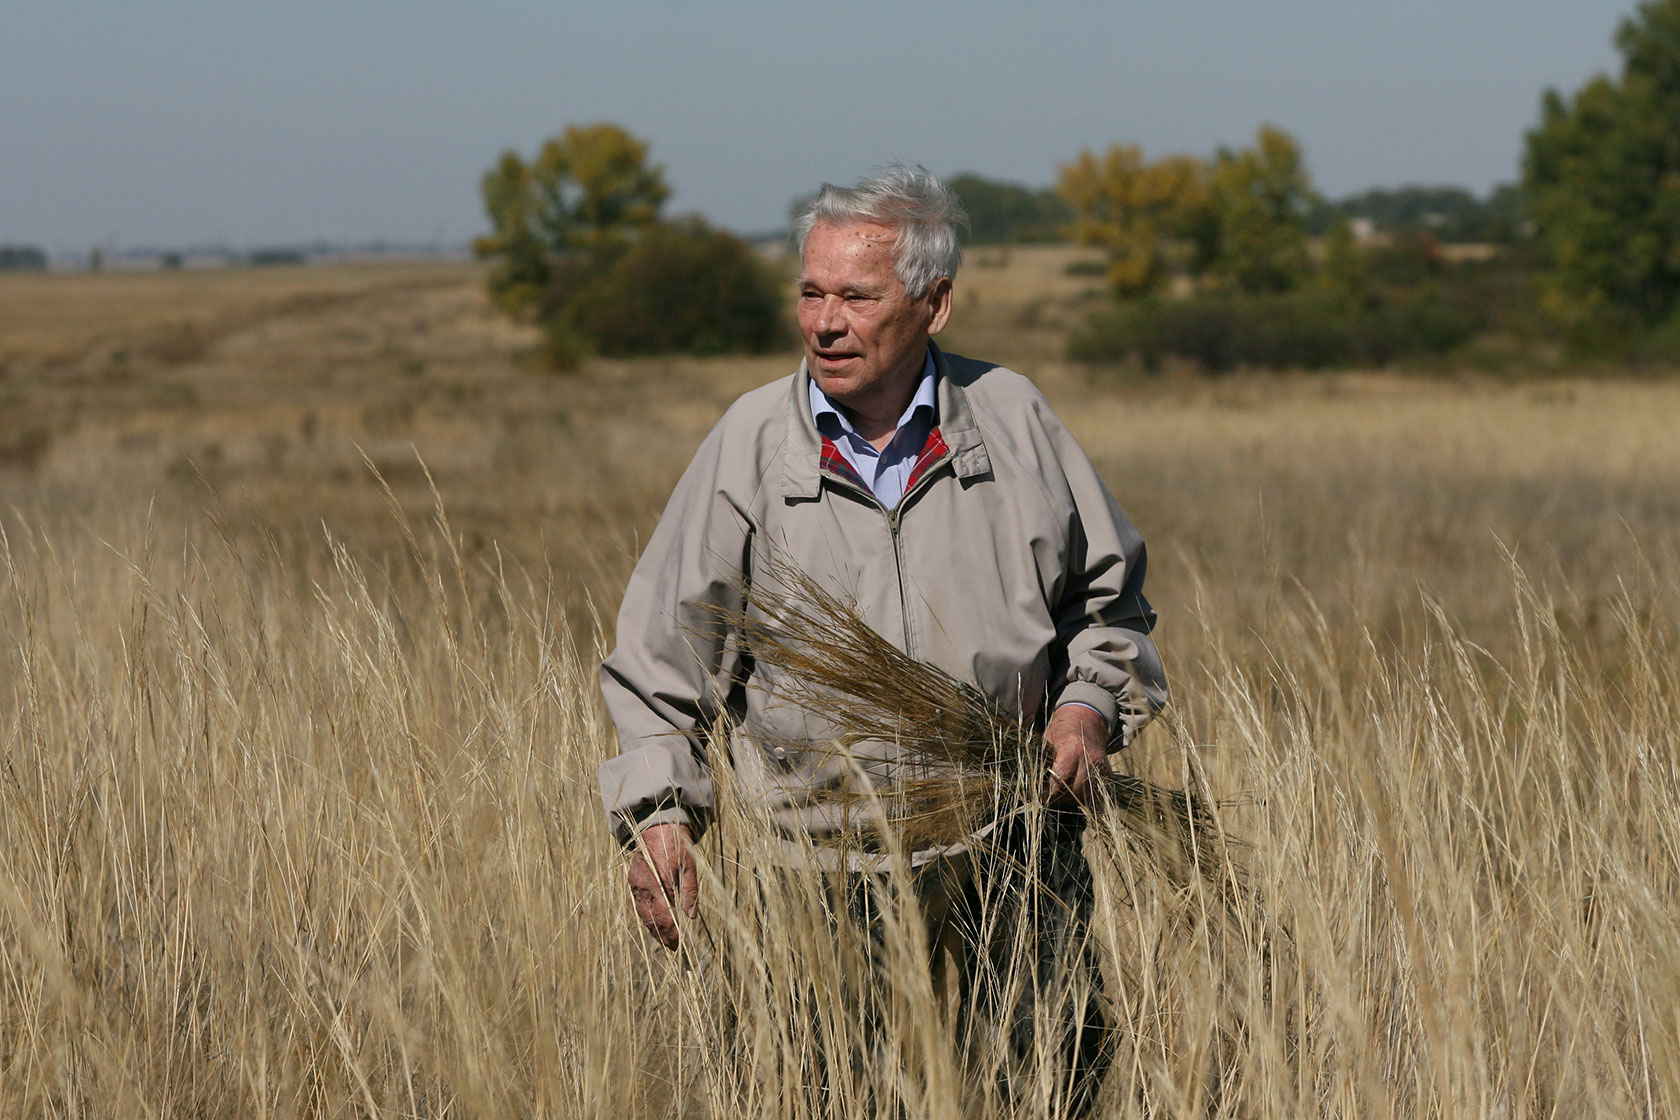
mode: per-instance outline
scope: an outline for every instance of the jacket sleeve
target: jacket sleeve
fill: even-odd
[[[1083,703],[1102,713],[1110,729],[1110,750],[1124,748],[1167,701],[1167,686],[1159,652],[1149,636],[1157,617],[1143,594],[1146,560],[1145,544],[1074,439],[1058,419],[1050,417],[1051,435],[1074,505],[1075,516],[1069,530],[1067,574],[1054,610],[1060,654],[1051,686],[1061,685],[1054,704]]]
[[[627,585],[617,622],[616,647],[602,664],[600,680],[607,711],[616,728],[621,753],[600,766],[599,781],[610,828],[617,841],[629,844],[637,830],[661,823],[684,823],[698,836],[708,824],[715,801],[705,748],[708,734],[726,705],[742,660],[735,642],[729,639],[720,612],[739,612],[743,607],[745,559],[751,544],[750,520],[727,495],[719,477],[724,438],[722,424],[706,439],[675,489]]]

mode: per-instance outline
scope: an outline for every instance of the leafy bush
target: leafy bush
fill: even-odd
[[[579,286],[566,302],[560,315],[570,329],[588,340],[599,353],[618,356],[675,352],[702,354],[763,352],[784,342],[783,304],[775,278],[746,242],[728,233],[712,229],[697,219],[653,226],[615,259],[594,282]]]
[[[1680,310],[1662,322],[1650,327],[1635,323],[1626,323],[1626,330],[1617,336],[1601,338],[1596,353],[1639,367],[1657,369],[1680,367]],[[1586,347],[1578,345],[1576,349],[1586,351]]]
[[[21,271],[45,271],[49,264],[44,252],[35,246],[6,244],[0,246],[0,272]]]
[[[1349,320],[1350,356],[1355,363],[1379,365],[1405,359],[1445,354],[1468,342],[1478,331],[1480,324],[1471,312],[1458,303],[1428,290],[1382,300]]]
[[[1144,300],[1100,311],[1069,341],[1069,357],[1086,362],[1136,360],[1154,370],[1169,356],[1191,361],[1210,372],[1224,372],[1240,366],[1317,369],[1335,365],[1381,365],[1400,359],[1445,353],[1469,340],[1480,326],[1471,313],[1427,290],[1356,302],[1317,291],[1252,295],[1222,292],[1178,300]]]
[[[280,267],[301,265],[307,262],[305,256],[301,250],[289,247],[265,247],[252,250],[247,256],[247,262],[254,267]]]

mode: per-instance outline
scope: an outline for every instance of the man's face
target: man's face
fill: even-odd
[[[922,299],[912,301],[894,270],[894,228],[870,223],[835,226],[820,222],[811,231],[804,245],[797,311],[808,366],[823,392],[860,417],[893,422],[908,400],[921,370],[929,337],[942,329],[949,315],[951,283],[942,277]]]

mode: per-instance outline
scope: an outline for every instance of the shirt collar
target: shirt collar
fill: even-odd
[[[952,359],[930,340],[929,352],[935,364],[936,415],[932,418],[948,447],[956,475],[963,480],[979,480],[991,474],[990,460],[964,387],[977,381],[991,367],[966,359]],[[783,457],[782,492],[787,501],[819,500],[823,493],[820,459],[822,435],[815,425],[808,386],[812,379],[806,362],[802,361],[792,380],[792,389],[785,401],[787,455]]]
[[[849,435],[856,435],[855,428],[842,410],[821,390],[815,376],[809,378],[809,398],[811,415],[819,431],[832,437],[835,431]],[[919,409],[927,409],[936,424],[938,415],[936,366],[930,349],[926,353],[920,378],[909,402],[895,425],[900,429],[913,418]]]

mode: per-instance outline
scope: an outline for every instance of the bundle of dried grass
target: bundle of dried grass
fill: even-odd
[[[906,764],[893,788],[819,790],[815,796],[847,806],[850,825],[831,842],[876,847],[891,841],[909,852],[974,841],[988,824],[1042,799],[1049,758],[1040,730],[1005,710],[977,688],[904,653],[869,626],[853,605],[783,559],[773,559],[746,593],[746,609],[724,613],[723,623],[738,633],[757,664],[780,670],[779,691],[836,729],[830,748],[845,755],[866,741],[895,743]],[[1128,840],[1176,878],[1197,876],[1229,883],[1233,865],[1209,803],[1190,789],[1171,789],[1131,775],[1113,773],[1096,793]]]

